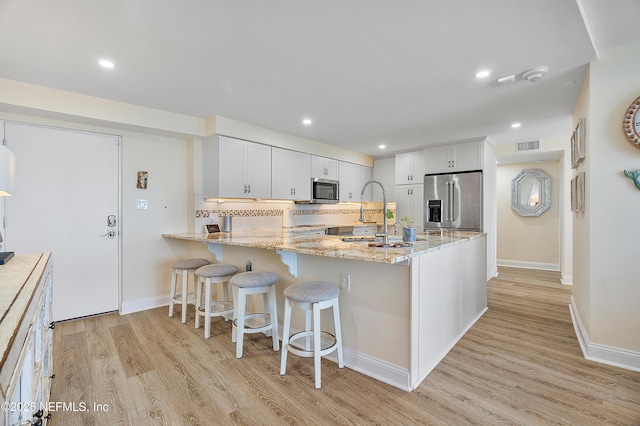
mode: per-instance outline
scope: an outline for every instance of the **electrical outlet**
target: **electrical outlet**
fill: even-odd
[[[351,291],[350,290],[350,275],[341,273],[340,275],[341,279],[341,290],[347,292]]]

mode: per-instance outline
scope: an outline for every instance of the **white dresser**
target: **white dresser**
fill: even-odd
[[[49,397],[53,375],[52,371],[52,346],[53,328],[51,312],[52,290],[52,262],[50,253],[36,253],[38,254],[16,255],[6,264],[0,266],[0,390],[2,394],[2,411],[0,415],[0,425],[46,424],[48,417]]]

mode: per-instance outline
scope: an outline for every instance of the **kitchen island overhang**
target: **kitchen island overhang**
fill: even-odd
[[[486,310],[486,235],[478,232],[443,232],[422,234],[412,247],[387,248],[369,247],[366,242],[346,242],[338,237],[302,234],[278,230],[224,232],[212,238],[202,234],[163,234],[165,238],[205,243],[197,249],[204,251],[206,247],[215,254],[216,260],[243,268],[248,257],[253,259],[255,269],[270,271],[280,275],[277,290],[279,315],[282,319],[284,288],[298,282],[317,280],[332,282],[340,287],[343,276],[348,278],[348,288],[342,288],[340,299],[345,363],[347,367],[408,391],[415,389],[462,336]],[[302,328],[305,321],[301,317],[292,319],[292,327]],[[324,326],[332,327],[330,321]]]

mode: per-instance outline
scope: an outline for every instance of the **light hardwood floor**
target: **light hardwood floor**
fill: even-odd
[[[560,285],[558,273],[500,267],[499,277],[490,281],[488,292],[489,309],[418,388],[415,392],[408,393],[327,361],[322,364],[322,389],[314,389],[312,360],[289,356],[287,375],[279,376],[280,353],[273,352],[270,339],[261,334],[249,335],[246,340],[243,359],[235,359],[228,323],[219,318],[213,320],[210,341],[203,338],[203,330],[194,330],[192,309],[186,325],[181,324],[179,312],[172,318],[167,317],[167,307],[123,316],[112,314],[56,324],[54,336],[54,381],[50,400],[74,404],[77,411],[61,410],[54,412],[49,425],[222,425],[229,424],[258,425],[303,424],[315,425],[356,424],[410,425],[417,424],[452,425],[640,425],[640,373],[587,361],[583,358],[573,330],[568,309],[571,288]],[[100,404],[105,410],[94,410],[94,404]],[[81,401],[89,411],[82,411]]]

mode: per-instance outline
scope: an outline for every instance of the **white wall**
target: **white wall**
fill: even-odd
[[[122,183],[121,196],[122,209],[121,228],[122,261],[121,270],[121,286],[122,308],[124,312],[155,305],[158,301],[158,296],[168,294],[170,277],[170,263],[188,254],[183,244],[172,244],[160,235],[166,232],[184,232],[189,215],[187,185],[187,144],[185,140],[70,122],[0,112],[0,120],[4,120],[118,135],[122,136],[121,179]],[[136,189],[137,170],[149,171],[148,190]],[[135,210],[135,202],[140,198],[148,200],[149,210]]]
[[[561,210],[559,192],[560,174],[558,161],[547,161],[542,163],[533,162],[499,165],[497,169],[497,256],[499,265],[533,268],[560,271],[560,214]],[[536,217],[523,217],[511,209],[511,193],[512,181],[523,169],[540,169],[550,177],[551,183],[551,207],[541,215]]]
[[[628,141],[622,131],[623,116],[630,103],[640,95],[640,82],[637,71],[640,67],[640,42],[604,54],[600,60],[592,64],[579,101],[574,113],[574,121],[586,117],[587,127],[586,159],[578,170],[586,173],[586,212],[574,216],[574,285],[573,308],[582,326],[585,356],[596,359],[600,358],[612,363],[620,362],[620,350],[626,351],[623,358],[640,370],[640,269],[638,246],[640,239],[639,213],[640,209],[640,193],[631,180],[623,176],[623,169],[640,169],[640,150]]]
[[[496,156],[500,164],[519,163],[524,163],[542,158],[558,159],[558,170],[559,182],[558,189],[559,205],[561,209],[559,213],[560,231],[559,235],[561,283],[566,284],[571,284],[573,280],[573,214],[570,209],[570,181],[572,176],[570,147],[571,126],[568,126],[567,135],[557,135],[553,137],[540,138],[540,150],[536,152],[525,152],[517,153],[515,149],[516,143],[496,145]]]
[[[386,201],[391,202],[396,202],[395,167],[395,156],[387,157],[375,158],[373,166],[372,179],[376,180],[381,182],[385,188]],[[372,185],[372,201],[379,201],[382,199],[380,188],[376,185]]]

